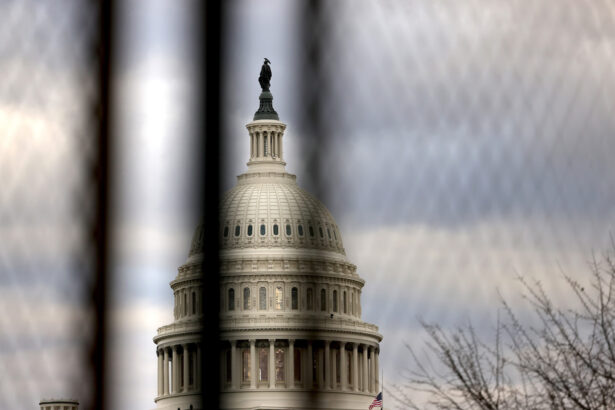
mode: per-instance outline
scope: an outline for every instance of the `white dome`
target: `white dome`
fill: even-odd
[[[294,174],[272,174],[268,177],[250,174],[244,174],[239,177],[238,184],[223,195],[220,205],[221,249],[256,248],[306,248],[327,250],[345,255],[341,236],[338,228],[331,214],[323,204],[296,184]],[[203,227],[199,226],[196,230],[189,255],[195,255],[202,250]]]

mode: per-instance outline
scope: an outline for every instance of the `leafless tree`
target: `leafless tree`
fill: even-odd
[[[615,266],[609,254],[599,262],[594,259],[591,268],[591,275],[587,288],[567,275],[563,277],[570,289],[573,307],[556,307],[539,282],[529,282],[520,278],[526,300],[531,304],[536,320],[533,325],[523,324],[507,301],[502,301],[502,320],[498,319],[493,342],[487,343],[479,339],[474,328],[470,325],[448,332],[436,325],[421,323],[429,336],[427,347],[428,355],[419,355],[409,346],[414,365],[407,384],[391,389],[388,394],[411,408],[464,409],[615,409]],[[427,395],[429,404],[418,405],[412,398],[418,394]]]

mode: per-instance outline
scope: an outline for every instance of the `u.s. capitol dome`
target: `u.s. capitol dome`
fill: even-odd
[[[356,273],[356,267],[346,257],[340,231],[331,214],[322,203],[297,185],[295,176],[286,172],[283,154],[283,136],[286,128],[273,108],[271,95],[267,87],[260,96],[260,107],[247,127],[250,152],[247,171],[238,177],[237,185],[222,196],[220,207],[220,300],[220,334],[222,346],[221,409],[365,409],[379,390],[379,343],[382,339],[377,326],[361,321],[361,291],[365,283]],[[199,300],[201,283],[200,268],[203,256],[203,231],[199,225],[194,235],[186,263],[179,268],[177,277],[171,284],[175,297],[175,322],[159,329],[155,339],[159,361],[158,394],[155,400],[159,408],[201,408],[198,388],[201,375],[199,337],[201,313]]]

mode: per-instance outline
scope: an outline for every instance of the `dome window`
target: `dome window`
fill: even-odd
[[[243,291],[243,309],[245,310],[249,310],[250,308],[250,288],[246,287],[245,287]]]
[[[311,237],[314,237],[314,231],[312,226],[310,224],[309,229],[309,233]]]
[[[335,229],[333,229],[333,231],[334,239],[337,240],[337,237]]]
[[[226,239],[228,237],[229,233],[229,227],[227,226],[225,226],[223,235]]]
[[[320,310],[322,311],[326,311],[326,293],[325,289],[321,289],[320,294]]]
[[[298,308],[298,288],[294,287],[293,287],[291,291],[291,309],[293,310],[297,310]]]
[[[337,312],[338,310],[338,294],[337,290],[334,290],[333,293],[333,312]]]
[[[303,227],[300,223],[300,225],[298,225],[298,232],[299,236],[303,236],[304,232],[303,231]]]
[[[282,287],[276,287],[275,292],[275,309],[278,310],[282,310],[283,308],[283,291]]]
[[[248,225],[247,231],[247,235],[251,237],[253,233],[253,227],[250,223],[250,225]]]
[[[323,232],[322,227],[319,227],[319,230],[320,238],[324,238],[324,236]]]
[[[310,286],[310,288],[308,288],[306,293],[307,305],[307,309],[308,311],[312,311],[313,309],[313,290]]]
[[[277,224],[274,224],[273,227],[273,235],[277,236],[279,233],[279,228]]]
[[[343,304],[342,302],[343,308],[343,313],[346,314],[347,314],[347,294],[345,290],[343,293]]]
[[[292,231],[291,230],[291,226],[292,225],[288,224],[286,226],[286,234],[287,236],[291,236]]]
[[[266,226],[263,224],[261,224],[260,227],[260,235],[264,236],[266,233]]]
[[[331,233],[329,228],[327,228],[327,232],[329,240],[331,240]]]
[[[228,292],[228,309],[229,311],[233,311],[235,306],[235,294],[234,289],[230,288]]]
[[[259,309],[262,310],[266,310],[267,306],[266,305],[266,289],[265,287],[261,287],[259,290]]]
[[[240,234],[240,225],[238,225],[235,227],[235,231],[234,233],[235,237],[238,237]]]

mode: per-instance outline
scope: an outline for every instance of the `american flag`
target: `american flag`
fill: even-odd
[[[378,407],[382,408],[383,399],[383,395],[382,392],[380,392],[373,401],[371,405],[369,406],[369,410],[370,410],[374,407]]]

